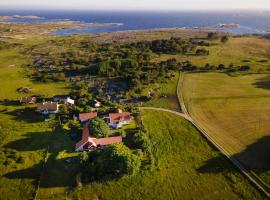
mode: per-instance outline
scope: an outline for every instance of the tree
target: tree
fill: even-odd
[[[226,35],[221,37],[221,42],[223,43],[227,43],[229,39],[230,38]]]
[[[105,122],[103,119],[99,118],[94,118],[96,119],[91,120],[89,124],[89,129],[91,134],[98,138],[107,137],[110,135],[109,131],[109,127]]]
[[[214,32],[209,32],[207,36],[207,38],[211,40],[219,38],[218,37],[218,33]]]
[[[81,127],[80,122],[77,120],[70,120],[68,123],[68,127],[73,131],[78,131]]]
[[[91,152],[89,156],[90,160],[87,162],[85,162],[85,156],[82,163],[86,163],[84,166],[84,174],[91,179],[97,180],[98,179],[109,178],[109,177],[113,178],[125,175],[132,175],[136,174],[139,170],[141,165],[141,160],[137,155],[133,154],[131,150],[126,146],[122,143],[117,143],[119,144],[114,144],[103,150],[98,152]]]

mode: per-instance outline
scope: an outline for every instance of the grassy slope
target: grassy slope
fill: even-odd
[[[38,179],[40,175],[41,169],[40,163],[42,162],[47,146],[51,144],[55,139],[52,134],[52,128],[44,121],[45,120],[34,112],[34,108],[28,112],[23,112],[25,106],[19,106],[13,102],[23,96],[36,95],[34,94],[50,97],[57,94],[63,94],[69,91],[65,83],[48,83],[40,84],[31,82],[25,75],[24,69],[20,66],[26,62],[26,58],[20,54],[18,49],[14,48],[12,49],[0,51],[0,78],[1,82],[0,93],[0,100],[7,99],[13,101],[0,103],[0,124],[1,138],[0,147],[7,149],[7,148],[17,150],[18,154],[22,155],[25,161],[22,163],[17,163],[14,161],[8,164],[0,163],[0,187],[1,199],[31,199],[36,187]],[[19,88],[19,87],[26,86],[32,88],[34,92],[31,94],[21,94],[15,91]],[[24,41],[26,45],[31,45],[44,39],[39,38],[39,40],[34,40]],[[65,141],[62,136],[60,140]]]
[[[178,101],[176,93],[179,75],[180,74],[176,73],[176,76],[171,80],[164,84],[159,84],[160,89],[158,93],[154,99],[150,101],[143,104],[145,106],[156,107],[161,108],[165,108],[178,111],[180,110]],[[161,97],[161,95],[165,95],[168,97]]]
[[[249,65],[254,72],[258,72],[262,69],[269,69],[270,62],[269,57],[270,49],[269,51],[270,40],[262,39],[257,37],[249,36],[251,37],[230,38],[229,42],[225,44],[218,43],[218,45],[208,47],[210,54],[209,56],[189,56],[177,55],[173,56],[167,55],[163,55],[158,59],[164,60],[170,57],[174,57],[179,60],[189,60],[194,64],[198,66],[203,66],[207,63],[213,65],[217,65],[222,64],[227,65],[234,64],[235,66],[240,65]],[[266,60],[265,62],[261,62],[262,60]]]
[[[150,137],[156,148],[155,155],[157,159],[157,169],[151,173],[147,172],[136,176],[123,178],[119,180],[112,181],[102,184],[94,184],[77,191],[72,195],[79,199],[88,199],[97,196],[102,196],[103,199],[126,199],[193,199],[261,199],[262,197],[246,180],[227,160],[211,147],[193,127],[190,123],[172,114],[154,111],[143,111],[143,122]]]
[[[27,78],[25,73],[21,65],[26,62],[26,58],[21,55],[17,49],[12,49],[8,50],[0,50],[0,71],[1,69],[0,78],[1,82],[0,93],[0,100],[5,99],[13,100],[18,99],[23,96],[27,96],[27,95],[16,92],[17,89],[21,87],[29,87],[33,89],[33,95],[37,94],[44,95],[48,97],[58,94],[62,94],[68,92],[67,85],[64,83],[33,83]]]
[[[270,79],[269,75],[251,75],[235,77],[230,77],[225,74],[209,73],[202,74],[199,73],[195,74],[189,74],[185,76],[184,87],[184,95],[189,111],[196,121],[205,129],[224,147],[233,155],[240,159],[249,167],[260,174],[266,182],[270,183],[269,178],[270,163],[268,157],[269,147],[270,143],[269,139],[270,127],[269,123],[270,117],[270,96],[269,83]]]

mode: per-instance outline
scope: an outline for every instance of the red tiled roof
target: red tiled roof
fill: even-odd
[[[84,120],[89,120],[94,118],[97,117],[97,113],[95,112],[91,112],[89,113],[81,113],[79,114],[79,118],[81,121]]]
[[[89,127],[89,123],[85,123],[83,127],[82,138],[76,145],[76,149],[80,148],[81,146],[86,144],[89,140],[91,143],[91,141],[96,145],[102,145],[100,146],[110,145],[110,144],[122,142],[122,137],[120,136],[104,138],[100,138],[98,139],[90,135],[88,125]]]
[[[93,140],[96,144],[97,145],[105,146],[106,145],[110,145],[110,144],[122,142],[122,138],[121,136],[117,136],[115,137],[101,138],[97,139],[93,139]]]
[[[110,123],[118,123],[120,121],[130,120],[131,118],[130,113],[126,112],[122,112],[124,113],[110,113],[109,116]]]
[[[53,102],[51,103],[52,102],[48,102],[46,103],[42,103],[38,104],[37,109],[39,111],[49,110],[50,111],[56,111],[58,108],[58,104]]]
[[[82,135],[82,139],[76,144],[76,149],[83,145],[89,140],[90,136],[89,132],[88,123],[86,123],[85,125],[84,123]]]
[[[36,103],[37,99],[36,97],[23,97],[25,98],[21,98],[20,102],[23,103]]]

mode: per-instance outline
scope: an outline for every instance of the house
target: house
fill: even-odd
[[[38,104],[37,109],[36,111],[40,113],[45,115],[49,114],[53,114],[58,113],[59,109],[59,104],[54,102],[46,102]]]
[[[122,138],[121,136],[102,138],[96,138],[90,135],[88,126],[90,125],[87,123],[84,124],[82,135],[82,138],[76,145],[75,151],[82,151],[87,150],[91,151],[98,149],[102,149],[109,145],[113,144],[114,143],[118,143],[122,142]]]
[[[20,99],[20,103],[25,104],[36,104],[37,100],[37,98],[35,97],[25,97]]]
[[[110,113],[109,116],[105,117],[105,119],[107,122],[109,126],[109,127],[117,129],[118,128],[120,128],[124,126],[125,125],[131,124],[129,123],[131,122],[133,118],[130,114],[131,113],[125,112],[121,112],[119,113]]]
[[[97,112],[91,112],[89,113],[80,113],[79,116],[79,120],[83,123],[88,122],[88,121],[97,117]]]
[[[53,101],[56,102],[62,102],[60,101],[64,102],[67,98],[70,98],[66,95],[57,95],[53,97]]]
[[[101,106],[101,102],[100,102],[96,100],[91,100],[90,102],[91,106],[93,106],[95,108],[99,108]]]
[[[75,100],[74,100],[69,97],[65,99],[64,98],[64,102],[67,106],[68,105],[72,106],[75,105]]]

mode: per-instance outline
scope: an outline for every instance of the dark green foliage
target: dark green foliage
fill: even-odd
[[[84,155],[81,157],[85,160],[82,161],[84,168],[84,175],[88,181],[100,180],[108,178],[113,178],[120,177],[124,175],[134,175],[139,171],[141,163],[140,159],[137,155],[133,154],[131,150],[122,143],[118,143],[110,146],[102,151],[91,152],[89,155],[89,159]]]
[[[218,37],[219,37],[217,32],[209,32],[207,36],[207,38],[211,40],[218,39]]]
[[[230,38],[226,35],[221,37],[221,42],[223,43],[227,43],[229,39]]]
[[[107,125],[103,119],[99,118],[94,118],[96,119],[91,120],[89,124],[89,126],[90,134],[93,135],[98,138],[108,137],[110,134],[108,125]]]

